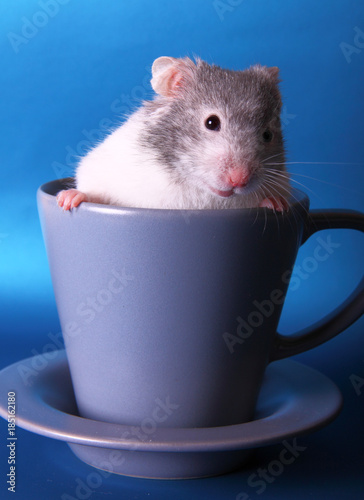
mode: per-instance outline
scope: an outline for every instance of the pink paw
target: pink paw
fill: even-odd
[[[276,197],[272,197],[274,196],[266,198],[260,203],[260,205],[258,206],[268,208],[279,212],[288,211],[289,207],[289,206],[287,202],[284,198]]]
[[[62,210],[69,210],[76,207],[80,205],[81,202],[87,202],[88,200],[87,195],[81,192],[76,189],[70,189],[66,190],[63,190],[58,193],[56,198],[59,206],[64,208]]]

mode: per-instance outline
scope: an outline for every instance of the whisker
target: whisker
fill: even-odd
[[[262,163],[264,163],[269,160],[276,157],[284,155],[284,153],[282,152],[280,153],[278,153],[267,158],[262,161]]]
[[[268,194],[270,197],[274,198],[275,196],[274,192],[269,189],[269,187],[273,187],[274,190],[274,185],[270,182],[266,182],[265,185],[265,190]],[[276,210],[273,210],[274,213],[277,221],[278,229],[279,227],[279,220],[278,216],[276,212]]]
[[[290,181],[291,182],[296,184],[296,185],[301,187],[313,194],[313,195],[318,197],[317,193],[302,183],[296,180],[291,178]],[[269,177],[269,179],[274,179],[275,176],[280,176],[286,179],[287,178],[283,173],[283,175],[279,172],[274,172],[267,172],[267,177]],[[284,189],[288,192],[290,191],[286,188]],[[277,184],[279,185],[278,181]]]
[[[304,206],[294,194],[287,188],[283,186],[282,185],[275,177],[277,176],[273,175],[269,175],[269,173],[268,173],[265,184],[269,186],[272,186],[273,188],[278,187],[280,191],[285,191],[289,197],[293,198],[302,208],[306,210]],[[312,194],[318,197],[322,203],[322,201],[320,198],[316,193],[312,191]],[[304,185],[303,188],[304,186],[306,190],[306,188]]]
[[[280,165],[284,164],[289,165],[297,164],[308,165],[351,165],[362,166],[363,164],[364,163],[356,162],[309,162],[295,161],[293,162],[287,161],[283,163],[269,163],[272,165]]]
[[[266,187],[267,193],[272,193],[272,190],[284,193],[293,200],[307,213],[308,209],[291,190],[282,183],[283,180],[287,180],[289,178],[291,184],[296,185],[311,193],[315,197],[322,203],[324,203],[321,197],[314,191],[296,179],[291,177],[296,177],[296,173],[289,173],[265,166],[264,173],[264,184]],[[300,211],[292,207],[291,209],[292,217],[289,218],[289,223],[297,238],[298,241],[300,232],[296,229],[301,226],[300,219],[302,219],[303,215]],[[302,177],[306,177],[303,174]]]
[[[264,173],[269,174],[276,176],[279,176],[287,180],[289,179],[289,173],[287,172],[280,171],[275,169],[267,168],[266,168]]]
[[[256,206],[259,207],[260,202],[259,195],[257,191],[255,191],[254,193],[256,200],[257,198],[257,202]],[[259,214],[258,210],[256,210],[256,216],[254,221],[253,224],[255,224],[258,218],[258,214]]]
[[[299,217],[302,218],[302,217],[299,212],[292,207],[291,204],[287,204],[290,206],[290,210],[293,216],[295,222],[295,226],[293,223],[291,219],[292,218],[288,218],[289,223],[292,230],[296,235],[297,239],[298,242],[300,232],[299,234],[298,228],[300,224],[299,223]],[[297,197],[287,188],[283,188],[287,193],[290,198],[297,202],[299,206],[303,209],[305,213],[307,213],[307,209]],[[267,183],[272,185],[273,180],[269,179]],[[280,184],[275,182],[275,184],[282,188]],[[285,199],[288,202],[287,196]]]
[[[333,183],[314,177],[294,172],[290,172],[291,177],[292,176],[296,176],[306,178],[310,180],[313,180],[321,183],[327,185],[337,188],[342,189],[355,194],[361,195],[362,193],[356,190],[348,188],[344,186]],[[290,180],[294,181],[294,178]]]

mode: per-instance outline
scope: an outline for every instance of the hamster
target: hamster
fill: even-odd
[[[290,193],[289,177],[285,167],[285,154],[280,121],[281,99],[279,88],[278,68],[255,65],[243,71],[226,70],[198,59],[161,57],[153,62],[151,86],[157,95],[154,100],[146,102],[103,141],[82,158],[76,169],[76,189],[64,190],[57,195],[58,205],[69,211],[83,202],[93,202],[131,207],[173,209],[216,209],[265,207],[280,211],[288,210],[288,200]]]

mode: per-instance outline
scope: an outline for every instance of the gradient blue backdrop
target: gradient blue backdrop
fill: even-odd
[[[209,62],[234,69],[242,69],[257,62],[280,67],[284,102],[283,121],[289,162],[313,162],[289,165],[293,180],[309,193],[313,208],[349,208],[363,211],[364,151],[364,6],[362,0],[307,0],[300,2],[285,0],[220,0],[152,1],[20,0],[13,2],[6,0],[0,3],[0,32],[1,60],[0,87],[2,202],[0,233],[1,277],[0,367],[41,351],[49,341],[48,334],[60,332],[48,267],[38,220],[35,198],[37,187],[48,180],[72,174],[76,157],[110,125],[119,123],[123,115],[136,107],[140,101],[152,95],[149,82],[151,64],[157,56],[199,56]],[[362,319],[337,338],[297,358],[329,375],[340,387],[345,397],[344,411],[336,421],[320,433],[304,438],[309,451],[268,488],[263,498],[360,498],[359,473],[364,464],[364,439],[360,422],[364,415],[364,396],[355,391],[350,378],[352,374],[364,379],[364,323]],[[363,272],[363,243],[361,235],[346,231],[330,231],[329,236],[338,246],[327,261],[322,262],[289,292],[281,323],[281,332],[289,333],[309,324],[343,300],[358,281]],[[73,477],[85,477],[91,470],[75,458],[64,444],[19,431],[18,498],[60,498],[63,491],[74,495]],[[111,491],[117,498],[155,498],[235,498],[246,487],[245,471],[222,478],[174,484],[114,478],[106,481],[91,498],[104,498],[103,492]],[[7,493],[3,472],[6,468],[5,453],[5,424],[0,422],[0,496]],[[297,265],[305,266],[319,242],[315,237],[301,249]],[[277,457],[278,446],[265,450],[267,460]],[[311,473],[313,480],[297,491],[297,481],[306,481]],[[35,493],[24,492],[33,486]]]

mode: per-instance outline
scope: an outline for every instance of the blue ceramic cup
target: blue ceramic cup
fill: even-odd
[[[65,212],[57,206],[56,193],[65,187],[65,179],[44,184],[38,191],[39,212],[73,385],[80,415],[91,419],[133,425],[158,425],[172,427],[205,427],[238,424],[251,420],[267,364],[310,349],[335,336],[358,318],[364,311],[364,285],[363,280],[347,301],[329,316],[305,331],[291,336],[282,336],[276,332],[295,259],[300,246],[314,233],[323,229],[346,228],[364,231],[364,215],[351,211],[309,211],[309,198],[301,191],[294,191],[288,213],[275,213],[265,208],[229,210],[168,210],[127,208],[85,203],[70,212]]]

